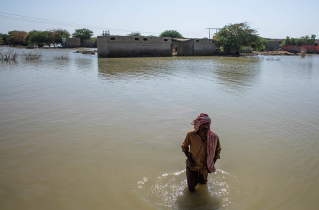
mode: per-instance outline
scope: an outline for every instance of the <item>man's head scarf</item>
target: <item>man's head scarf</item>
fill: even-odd
[[[214,159],[217,141],[217,135],[210,129],[211,121],[211,120],[207,114],[203,113],[201,113],[192,123],[196,132],[199,130],[200,125],[204,124],[205,123],[209,123],[209,128],[207,132],[207,163],[208,171],[211,172],[215,172]]]

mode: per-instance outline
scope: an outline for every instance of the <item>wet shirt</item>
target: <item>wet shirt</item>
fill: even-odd
[[[191,154],[191,156],[195,164],[195,166],[191,167],[187,164],[189,168],[195,171],[198,171],[206,173],[207,171],[207,143],[206,139],[203,143],[200,136],[194,131],[190,131],[187,135],[181,147],[182,147],[182,151],[184,152],[188,150]],[[215,156],[214,158],[220,159],[220,154],[221,148],[218,136],[216,133],[217,137],[217,141],[216,145]],[[190,145],[190,150],[189,148]]]

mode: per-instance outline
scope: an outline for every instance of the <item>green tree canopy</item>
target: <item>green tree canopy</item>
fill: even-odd
[[[129,36],[141,36],[141,33],[137,32],[133,32],[129,34],[126,35]]]
[[[184,38],[178,31],[174,30],[166,30],[160,34],[159,37],[164,37],[179,38]]]
[[[93,37],[90,39],[93,43],[97,43],[97,37]]]
[[[27,32],[23,31],[18,31],[14,30],[16,31],[9,31],[8,34],[9,35],[7,39],[8,44],[19,45],[26,45],[25,39],[28,34]]]
[[[83,42],[90,39],[92,37],[93,33],[94,32],[88,29],[82,28],[84,29],[76,29],[74,33],[72,35],[73,38],[80,38],[81,42]]]
[[[44,45],[45,44],[49,46],[50,46],[51,43],[53,43],[53,33],[49,31],[32,31],[32,35],[30,37],[30,43],[33,43],[39,46],[39,47]]]
[[[31,36],[36,33],[37,33],[41,31],[33,30],[29,32],[25,39],[26,44],[33,44],[30,39]]]
[[[291,40],[289,36],[288,35],[284,41],[284,44],[287,45],[291,45]]]
[[[63,29],[52,29],[50,30],[53,34],[53,43],[56,44],[62,44],[62,38],[68,38],[70,37],[70,33],[67,30]]]
[[[9,36],[8,34],[0,34],[0,36],[1,36],[3,40],[3,44],[7,45],[8,44],[7,39]]]
[[[0,44],[3,44],[3,39],[0,33]]]
[[[311,36],[308,35],[304,36],[300,37],[302,38],[292,38],[290,39],[288,35],[282,44],[282,46],[287,45],[298,45],[296,46],[305,45],[311,45],[315,44],[315,41],[316,35],[312,34]]]
[[[238,23],[236,24],[230,24],[223,27],[214,37],[216,40],[216,45],[221,48],[225,51],[235,51],[238,55],[240,50],[246,47],[252,47],[258,50],[263,49],[264,45],[265,39],[259,36],[258,35],[256,30],[250,28],[250,26],[246,23]]]

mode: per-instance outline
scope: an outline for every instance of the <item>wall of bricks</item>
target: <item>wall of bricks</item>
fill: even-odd
[[[105,57],[139,57],[146,56],[144,57],[156,56],[167,57],[172,55],[173,48],[177,47],[177,56],[208,56],[216,54],[216,46],[213,39],[192,39],[180,41],[176,40],[172,40],[172,38],[168,37],[154,37],[132,36],[98,36],[97,39],[98,57],[102,58]]]
[[[216,54],[216,45],[214,41],[215,40],[209,39],[194,39],[194,56],[208,56]]]
[[[97,36],[98,57],[140,57],[144,56],[146,57],[155,56],[159,56],[163,57],[172,56],[172,52],[171,48],[172,40],[170,37],[154,37],[132,36]]]

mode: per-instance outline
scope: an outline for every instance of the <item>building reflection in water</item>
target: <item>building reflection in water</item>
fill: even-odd
[[[216,73],[216,78],[220,84],[222,84],[225,91],[233,92],[233,91],[237,92],[241,92],[253,86],[257,83],[261,70],[261,59],[254,57],[249,58],[241,57],[240,58],[234,57],[222,57],[216,60],[216,64],[214,70],[215,75]]]
[[[116,82],[116,80],[140,80],[147,80],[157,78],[168,80],[177,80],[182,83],[187,82],[191,83],[208,82],[212,85],[214,84],[221,85],[223,90],[229,92],[242,92],[254,85],[255,85],[260,73],[260,65],[261,59],[256,57],[249,58],[227,57],[171,57],[167,58],[106,58],[98,59],[98,63],[99,79],[108,80],[111,82]]]

